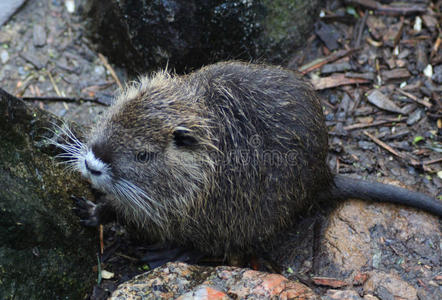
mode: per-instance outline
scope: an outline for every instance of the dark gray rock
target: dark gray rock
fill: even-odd
[[[45,28],[41,25],[35,25],[33,28],[33,42],[34,46],[39,47],[43,47],[46,43],[46,33]]]
[[[315,27],[315,32],[321,40],[329,50],[333,51],[339,48],[340,47],[338,42],[341,37],[341,35],[333,25],[330,25],[323,22],[318,22],[316,28]]]
[[[32,48],[26,52],[20,53],[20,55],[23,59],[32,64],[35,68],[39,70],[46,67],[47,63],[48,63],[49,59],[48,57],[38,53]]]
[[[3,0],[1,1],[0,2],[0,27],[8,21],[11,16],[15,14],[15,13],[23,4],[26,0]]]
[[[432,77],[432,80],[437,83],[440,84],[442,84],[442,65],[439,65],[434,68],[434,73]]]
[[[305,36],[311,33],[312,25],[316,18],[319,0],[307,1],[299,0],[281,1],[259,0],[194,0],[116,1],[85,0],[84,10],[88,20],[91,35],[98,45],[98,50],[110,58],[115,64],[126,66],[131,73],[144,72],[166,66],[179,72],[187,71],[212,62],[228,59],[240,59],[247,60],[256,59],[277,63],[287,62],[294,48],[305,42]]]
[[[416,109],[413,113],[412,112],[407,120],[407,125],[411,126],[413,125],[421,119],[423,115],[423,111],[420,109]]]
[[[375,149],[375,145],[371,142],[365,141],[358,141],[358,146],[364,150],[373,150]]]
[[[0,89],[0,161],[0,299],[83,299],[90,289],[96,275],[92,270],[92,266],[96,264],[95,247],[96,239],[90,231],[86,232],[80,225],[78,219],[71,210],[72,206],[70,195],[85,196],[92,200],[92,195],[87,185],[75,174],[67,176],[61,166],[55,164],[50,155],[50,149],[41,137],[50,134],[47,128],[51,127],[51,122],[60,122],[53,115],[30,107],[20,100],[9,95]]]

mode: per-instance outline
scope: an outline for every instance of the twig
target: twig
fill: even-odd
[[[376,57],[374,62],[375,62],[376,77],[376,81],[379,86],[381,86],[383,83],[383,78],[381,76],[381,72],[380,67],[379,58]]]
[[[100,100],[100,98],[88,98],[78,97],[80,98],[72,97],[50,97],[52,96],[46,97],[35,96],[31,97],[22,97],[21,99],[25,101],[55,101],[74,102],[84,101],[91,102],[95,102],[104,105],[108,106],[109,104],[105,102]]]
[[[431,104],[418,98],[412,94],[404,91],[398,88],[396,88],[396,91],[403,95],[420,104],[428,108],[431,108],[432,106]]]
[[[388,244],[388,245],[398,257],[401,257],[401,253],[393,246],[389,243]]]
[[[346,3],[359,5],[366,8],[374,10],[379,13],[389,15],[395,16],[400,15],[408,15],[413,14],[422,13],[426,12],[426,7],[421,5],[401,5],[395,6],[383,5],[376,1],[372,0],[347,0]]]
[[[361,92],[356,89],[355,91],[354,89],[354,94],[352,95],[348,92],[347,92],[349,95],[353,100],[354,104],[350,112],[352,115],[359,106],[361,101]]]
[[[362,132],[377,144],[389,152],[398,157],[403,158],[405,157],[400,153],[395,150],[391,147],[376,137],[372,135],[366,131]]]
[[[22,83],[21,81],[17,82],[14,94],[17,97],[21,97],[25,92],[28,87],[31,83],[31,80],[34,79],[34,75],[29,75]]]
[[[423,162],[423,165],[428,165],[437,163],[442,162],[442,158],[437,159],[429,160]]]
[[[397,118],[385,120],[381,120],[371,123],[358,123],[350,125],[343,127],[343,129],[347,131],[351,130],[358,129],[373,127],[389,123],[405,121],[407,119],[406,117],[402,117],[399,121]]]
[[[354,46],[355,48],[359,48],[361,44],[362,35],[365,28],[366,21],[368,16],[368,10],[365,10],[364,15],[362,19],[359,27],[356,41]]]
[[[50,80],[53,86],[56,93],[60,98],[63,95],[60,92],[60,91],[57,86],[50,72],[49,71],[47,72]]]
[[[405,155],[401,153],[398,152],[388,145],[366,131],[362,132],[367,136],[374,142],[389,152],[398,157],[408,161],[411,165],[416,166],[421,165],[419,162],[411,158],[409,158]]]
[[[439,35],[435,43],[432,48],[432,50],[430,54],[430,58],[434,58],[436,55],[439,49],[440,45],[442,42],[442,40],[441,35]]]
[[[100,247],[100,254],[103,255],[104,251],[104,243],[103,234],[104,236],[103,231],[103,226],[101,223],[99,226],[99,231]]]
[[[98,55],[100,59],[106,68],[110,73],[113,78],[121,90],[123,87],[116,73],[112,67],[108,62],[106,58],[100,53],[98,53]]]
[[[321,67],[326,64],[337,60],[341,58],[349,55],[359,50],[360,49],[354,48],[353,49],[345,50],[340,50],[333,53],[328,56],[317,59],[302,66],[297,70],[302,74],[306,74],[312,71]]]
[[[122,253],[116,252],[115,255],[117,255],[131,261],[135,262],[139,262],[139,259],[134,258],[130,256],[126,255]]]
[[[400,24],[399,29],[394,39],[393,49],[394,48],[398,45],[398,44],[402,35],[403,30],[404,26],[404,16],[401,16],[400,19]]]

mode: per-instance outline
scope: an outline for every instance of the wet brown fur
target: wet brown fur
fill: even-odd
[[[148,195],[150,215],[117,194],[112,203],[122,215],[158,238],[192,246],[214,255],[251,252],[281,231],[290,227],[296,215],[314,203],[317,191],[328,189],[332,181],[332,176],[326,163],[327,147],[327,134],[320,102],[310,85],[293,72],[277,67],[236,62],[226,62],[208,66],[186,76],[174,76],[162,71],[151,77],[144,77],[139,82],[128,87],[119,97],[106,116],[90,134],[87,145],[96,149],[96,155],[110,164],[114,178],[124,178],[140,188]],[[174,139],[174,130],[183,126],[197,142],[189,146],[179,146]],[[153,156],[149,161],[139,162],[134,157],[144,149]]]

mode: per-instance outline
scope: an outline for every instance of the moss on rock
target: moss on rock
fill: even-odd
[[[0,299],[82,299],[90,289],[95,276],[91,268],[95,263],[95,249],[96,239],[93,232],[87,231],[80,226],[78,218],[72,213],[70,195],[84,196],[92,198],[88,185],[75,175],[66,175],[62,167],[54,163],[50,150],[41,138],[52,134],[49,129],[54,122],[60,122],[55,116],[27,105],[22,101],[9,95],[0,88],[0,136],[2,141],[0,145]]]

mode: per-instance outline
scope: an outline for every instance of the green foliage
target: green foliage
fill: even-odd
[[[425,140],[426,139],[422,136],[416,136],[413,141],[412,144],[415,145],[421,141]]]

